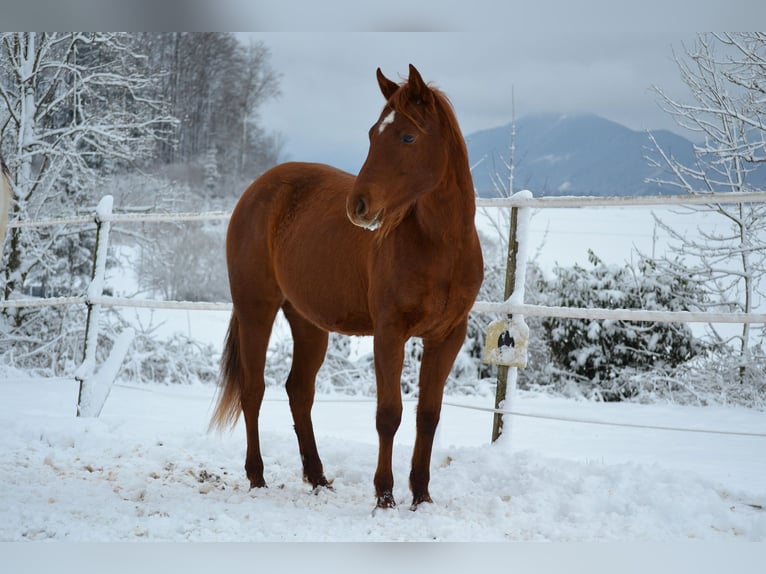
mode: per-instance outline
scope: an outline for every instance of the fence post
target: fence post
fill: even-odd
[[[508,235],[508,257],[505,263],[505,302],[520,305],[524,305],[524,286],[527,274],[527,254],[529,239],[529,207],[512,207],[511,212],[511,223]],[[526,365],[526,347],[523,351],[524,358],[510,363],[520,365],[508,367],[499,365],[497,369],[497,390],[495,394],[495,409],[509,409],[506,399],[507,394],[512,399],[516,393],[516,379],[520,367]],[[503,425],[504,415],[496,412],[492,424],[492,442],[496,441],[503,433]],[[526,331],[523,345],[527,345],[529,336],[524,318],[520,315],[515,318],[509,313],[508,319],[515,323],[518,329]],[[513,197],[521,199],[532,199],[532,193],[525,190],[514,193]]]
[[[518,207],[511,207],[510,224],[506,265],[506,273],[504,295],[504,300],[508,299],[513,293],[516,280],[517,259],[519,247],[518,236]],[[495,405],[495,409],[501,409],[506,398],[509,373],[510,371],[512,386],[515,386],[515,380],[517,368],[499,365],[498,369]],[[503,414],[495,413],[493,419],[492,442],[496,441],[503,432]]]
[[[93,375],[95,371],[96,355],[98,340],[98,328],[101,304],[92,302],[103,295],[105,272],[110,229],[111,224],[108,217],[112,215],[113,198],[110,194],[102,198],[97,207],[94,218],[97,228],[93,262],[92,279],[87,291],[86,303],[88,308],[87,315],[82,365],[76,370],[74,377],[79,381],[79,390],[77,408],[77,416],[96,416],[102,405],[93,405],[94,387]]]

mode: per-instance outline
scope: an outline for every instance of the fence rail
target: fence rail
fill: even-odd
[[[473,306],[473,311],[481,313],[516,314],[527,316],[567,318],[572,319],[609,320],[645,322],[688,323],[749,324],[759,324],[766,323],[766,314],[730,312],[723,313],[709,312],[692,312],[680,311],[676,312],[656,311],[651,311],[636,309],[599,309],[521,304],[486,302],[480,301]]]
[[[594,309],[518,304],[503,302],[476,301],[472,312],[488,314],[517,314],[529,316],[600,320],[689,323],[748,324],[766,324],[766,313],[676,312],[650,311],[631,309]],[[672,206],[766,202],[766,192],[748,192],[744,193],[695,194],[660,196],[620,196],[598,197],[568,196],[534,198],[524,194],[517,194],[508,198],[477,198],[476,207],[493,208],[539,208],[631,207]],[[201,302],[153,300],[145,299],[106,297],[91,298],[74,296],[45,299],[28,298],[5,301],[0,301],[0,308],[11,308],[61,306],[91,303],[118,307],[226,311],[232,310],[231,302]],[[104,222],[116,223],[206,221],[225,221],[230,217],[231,211],[94,215],[44,219],[25,222],[9,222],[8,228],[88,224]]]
[[[592,309],[544,306],[512,303],[512,298],[503,302],[477,301],[472,310],[479,313],[507,315],[544,316],[582,319],[693,323],[766,323],[766,313],[672,312],[631,309]],[[533,198],[527,191],[508,198],[477,198],[476,205],[481,208],[535,208],[636,207],[706,205],[766,202],[766,192],[624,197],[579,197],[573,196]],[[216,311],[231,311],[231,303],[219,302],[166,301],[105,296],[103,292],[103,271],[106,244],[96,252],[96,259],[102,260],[98,265],[94,264],[94,281],[86,294],[78,296],[49,298],[26,298],[0,301],[0,308],[44,307],[86,304],[89,311],[108,306],[119,307]],[[110,206],[105,210],[100,203],[95,214],[28,221],[10,221],[7,227],[16,228],[96,224],[97,233],[106,227],[108,240],[108,228],[111,223],[139,223],[228,220],[231,211],[171,213],[118,214],[111,213],[111,197],[107,197]],[[500,408],[484,409],[499,414],[524,415]],[[92,376],[92,364],[89,375],[76,375],[80,381]],[[88,329],[96,328],[89,319]],[[95,335],[91,332],[89,339],[95,340]],[[102,274],[96,281],[96,273]],[[79,371],[87,364],[85,360]]]
[[[728,193],[692,194],[657,196],[607,196],[601,197],[583,196],[532,197],[519,194],[506,198],[477,198],[476,207],[533,208],[545,209],[551,208],[630,207],[655,207],[754,203],[766,202],[766,191],[754,191],[756,192]]]
[[[14,221],[8,223],[8,228],[27,228],[53,226],[85,224],[104,222],[118,223],[153,222],[171,222],[194,221],[227,220],[231,217],[231,211],[211,211],[209,212],[152,213],[138,214],[87,215],[58,218],[49,218],[32,221]]]
[[[741,324],[766,324],[766,314],[758,313],[671,312],[630,309],[595,309],[519,304],[500,302],[477,301],[471,310],[476,313],[510,315],[517,314],[525,316],[569,318],[574,319],[611,320],[642,322],[694,323]],[[81,304],[97,304],[108,307],[167,309],[172,310],[231,311],[233,306],[228,302],[172,301],[102,296],[90,298],[83,296],[51,298],[28,298],[11,300],[0,302],[0,308],[50,307],[55,306],[69,306]]]
[[[529,197],[518,194],[508,198],[476,198],[476,206],[482,208],[520,208],[524,207],[542,209],[557,208],[616,207],[650,207],[750,203],[766,202],[766,190],[755,192],[696,194],[657,196],[606,196],[602,197],[584,196]],[[112,214],[100,220],[116,223],[226,220],[230,217],[231,211],[125,214]],[[95,215],[84,215],[58,218],[48,218],[32,221],[8,221],[8,228],[37,227],[94,223]]]

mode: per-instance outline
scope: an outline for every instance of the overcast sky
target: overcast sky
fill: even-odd
[[[379,65],[390,79],[402,80],[412,62],[426,79],[444,90],[452,100],[464,134],[509,123],[512,117],[511,94],[514,90],[516,117],[540,113],[594,113],[637,130],[676,127],[671,118],[660,110],[651,88],[654,84],[674,95],[684,96],[672,50],[682,55],[684,42],[692,45],[698,29],[750,29],[766,22],[766,2],[760,0],[648,0],[624,2],[617,0],[387,0],[383,2],[361,2],[357,0],[324,0],[320,2],[249,2],[245,0],[220,0],[226,14],[243,15],[242,6],[251,6],[249,13],[262,30],[293,30],[289,33],[251,33],[271,49],[273,67],[282,74],[282,97],[263,109],[263,123],[284,136],[286,158],[329,162],[351,171],[358,170],[367,152],[367,128],[375,121],[383,103],[374,74]]]
[[[683,53],[682,41],[693,46],[695,33],[597,30],[584,32],[575,28],[562,32],[526,30],[518,25],[507,32],[421,33],[254,33],[249,36],[262,42],[271,50],[273,67],[281,74],[281,97],[262,108],[262,121],[268,128],[283,134],[286,159],[329,162],[351,171],[358,170],[367,152],[367,129],[376,120],[383,103],[374,72],[379,65],[388,77],[397,81],[405,79],[410,62],[418,68],[424,78],[444,90],[452,100],[465,135],[511,122],[513,91],[517,117],[544,112],[563,113],[594,113],[637,130],[674,127],[672,119],[659,109],[652,84],[679,95],[684,93],[672,52]]]
[[[240,37],[261,40],[271,49],[273,66],[281,75],[282,96],[262,109],[262,123],[284,137],[286,159],[328,162],[356,172],[367,152],[367,129],[376,119],[383,103],[374,74],[379,65],[390,79],[401,80],[411,64],[450,96],[465,134],[508,123],[512,116],[511,94],[514,89],[517,117],[540,113],[594,113],[636,129],[674,128],[673,120],[660,110],[651,88],[654,84],[674,95],[684,97],[672,51],[683,53],[682,42],[693,43],[697,30],[735,30],[759,28],[766,22],[766,0],[391,0],[367,2],[360,0],[139,0],[29,0],[4,6],[4,21],[9,29],[56,28],[60,29],[191,30],[261,30],[265,32],[239,32]]]

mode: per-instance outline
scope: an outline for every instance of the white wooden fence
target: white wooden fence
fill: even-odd
[[[65,297],[14,299],[0,302],[0,308],[15,308],[85,304],[89,310],[83,362],[73,375],[81,383],[78,404],[78,416],[97,416],[105,400],[121,359],[114,356],[126,353],[130,335],[129,331],[123,340],[116,342],[112,357],[97,371],[95,361],[99,309],[105,306],[198,310],[230,310],[232,306],[226,302],[197,302],[118,298],[103,294],[104,276],[110,224],[117,223],[199,221],[228,220],[230,212],[181,213],[171,214],[112,214],[110,196],[106,196],[100,203],[93,215],[9,222],[8,228],[95,224],[98,236],[94,262],[93,279],[86,293]],[[476,301],[473,312],[603,320],[601,319],[659,322],[746,323],[766,324],[766,313],[722,313],[666,312],[625,309],[588,309],[531,305],[508,301]],[[517,194],[511,198],[477,199],[477,207],[524,209],[706,205],[761,202],[766,201],[766,192],[669,196],[611,197],[555,197],[533,198],[527,194]],[[497,408],[489,411],[505,412]]]

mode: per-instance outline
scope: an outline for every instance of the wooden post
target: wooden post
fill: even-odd
[[[517,235],[518,219],[518,207],[511,208],[510,223],[507,258],[506,263],[506,274],[504,296],[505,301],[512,295],[515,284],[518,249],[518,239]],[[516,369],[516,367],[510,367],[499,365],[498,368],[495,404],[495,409],[500,409],[506,398],[509,369]],[[495,413],[493,419],[492,442],[494,442],[501,436],[503,429],[503,415],[499,413]]]
[[[87,292],[87,312],[85,338],[82,363],[75,373],[75,379],[79,381],[79,390],[77,408],[77,416],[92,416],[89,399],[92,394],[92,380],[95,369],[96,353],[98,338],[98,327],[101,305],[91,301],[103,295],[103,289],[110,228],[111,224],[107,218],[112,214],[113,198],[109,195],[102,198],[97,207],[95,218],[97,227],[96,242],[94,250],[92,279]]]

